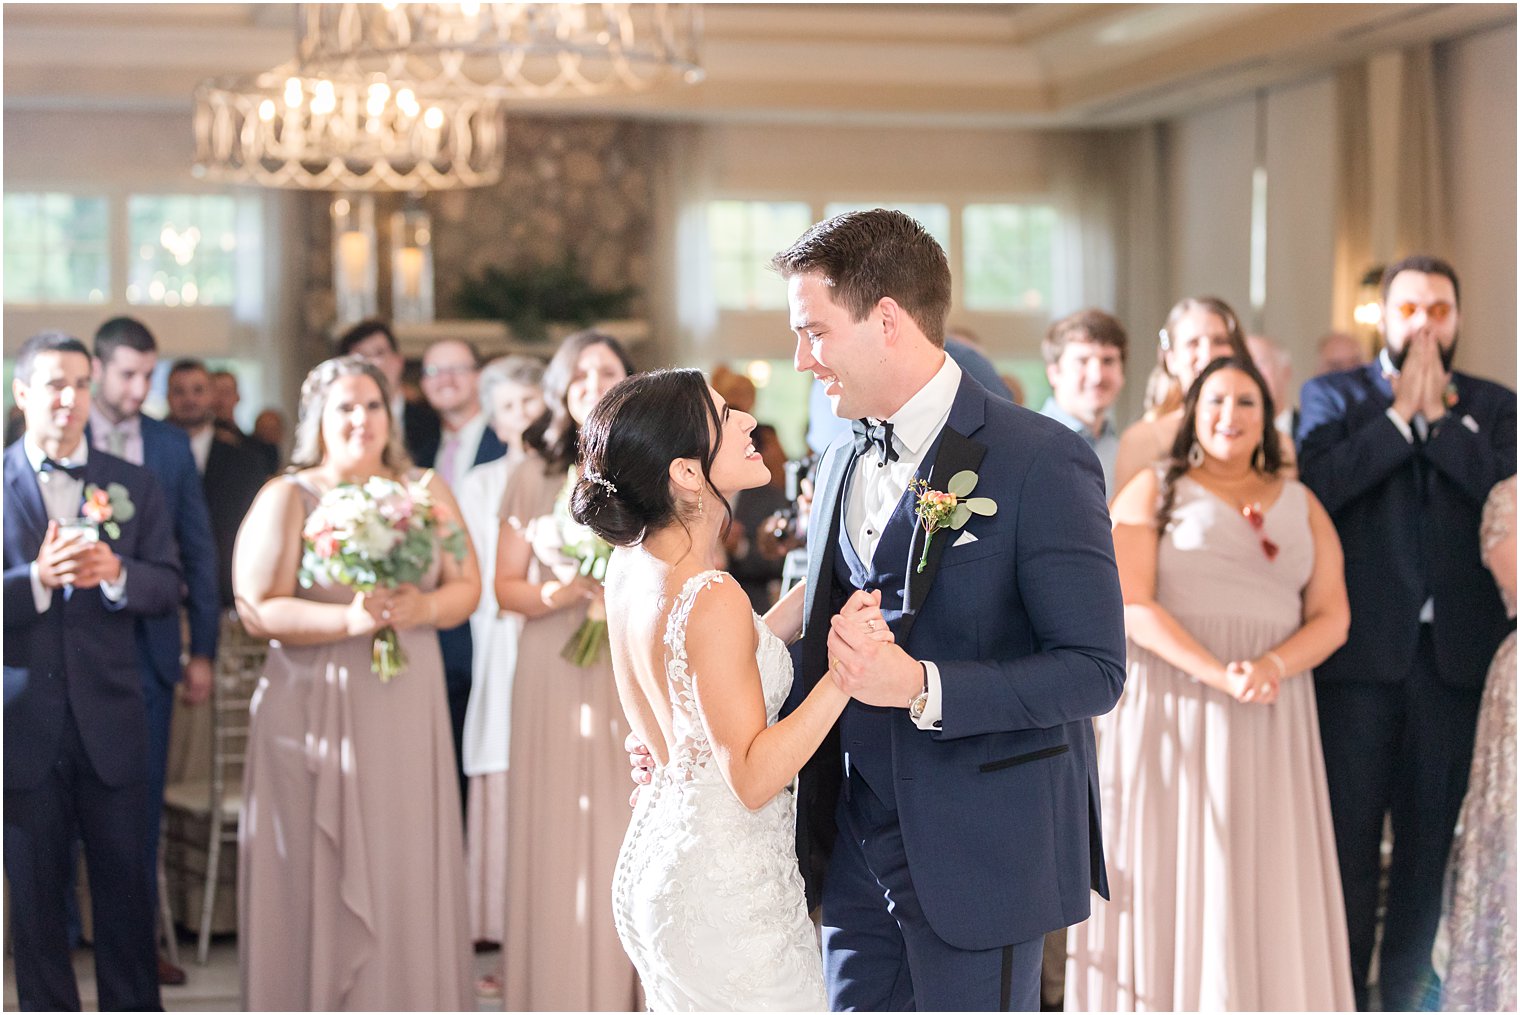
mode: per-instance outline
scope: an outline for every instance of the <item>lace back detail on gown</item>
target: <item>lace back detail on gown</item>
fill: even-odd
[[[695,575],[684,584],[669,612],[664,639],[667,651],[666,674],[672,708],[672,727],[675,739],[671,762],[672,773],[680,780],[691,781],[699,771],[707,769],[712,759],[711,748],[698,712],[692,675],[689,671],[686,649],[686,627],[698,593],[713,583],[722,583],[727,576],[721,571],[709,570]]]

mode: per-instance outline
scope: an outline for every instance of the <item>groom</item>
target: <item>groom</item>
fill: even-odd
[[[800,777],[797,845],[810,903],[821,902],[828,994],[834,1010],[1036,1010],[1043,934],[1088,917],[1091,889],[1106,895],[1092,719],[1115,706],[1124,680],[1123,612],[1100,466],[1089,447],[1065,426],[993,396],[959,369],[942,348],[952,285],[945,254],[919,224],[901,212],[849,212],[816,225],[772,262],[788,283],[796,367],[821,381],[838,417],[856,420],[819,463],[809,534],[809,575],[793,702],[799,702],[830,668],[854,700]],[[928,537],[915,515],[915,480],[942,493],[965,470],[977,476],[973,497],[991,499],[996,510]],[[830,620],[856,588],[879,589],[895,643],[856,639]]]

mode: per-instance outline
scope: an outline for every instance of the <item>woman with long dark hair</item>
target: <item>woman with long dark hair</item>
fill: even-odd
[[[770,481],[769,469],[753,444],[754,417],[727,404],[696,370],[667,370],[635,377],[614,388],[592,414],[582,440],[583,468],[571,502],[574,515],[616,547],[606,583],[616,685],[630,724],[657,763],[650,786],[642,790],[618,862],[612,902],[619,932],[655,1010],[822,1010],[827,1006],[818,937],[808,916],[795,850],[795,804],[789,785],[837,719],[849,697],[830,679],[821,680],[785,719],[777,718],[793,682],[786,642],[800,634],[804,588],[797,586],[761,619],[731,575],[719,569],[732,496]],[[892,639],[878,607],[881,594],[857,591],[834,620],[880,641]]]
[[[542,377],[547,410],[523,435],[528,452],[506,477],[493,585],[500,608],[523,616],[513,680],[506,806],[506,886],[502,978],[505,1010],[634,1010],[639,1009],[636,973],[619,944],[608,901],[617,854],[627,823],[627,731],[606,652],[582,666],[562,656],[566,645],[603,603],[600,582],[579,573],[579,561],[566,550],[586,536],[569,515],[569,496],[575,484],[580,428],[603,395],[634,369],[618,340],[592,330],[566,337]]]
[[[1269,391],[1249,359],[1230,356],[1203,366],[1187,395],[1167,459],[1137,475],[1113,501],[1114,543],[1125,604],[1129,664],[1125,689],[1115,710],[1097,720],[1111,902],[1095,901],[1090,921],[1072,931],[1065,993],[1068,1010],[1353,1010],[1347,933],[1311,671],[1345,641],[1350,619],[1338,536],[1327,513],[1303,484],[1283,477]]]
[[[1157,364],[1147,383],[1144,416],[1124,430],[1116,456],[1111,497],[1117,495],[1134,476],[1166,455],[1177,435],[1184,396],[1205,365],[1223,356],[1250,358],[1235,311],[1220,298],[1206,296],[1182,298],[1172,307],[1158,335]]]

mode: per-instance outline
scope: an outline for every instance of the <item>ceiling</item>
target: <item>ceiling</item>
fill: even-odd
[[[1299,79],[1381,50],[1459,36],[1517,20],[1513,4],[738,4],[704,4],[703,84],[615,98],[521,101],[521,111],[600,112],[714,122],[799,122],[1010,127],[1099,127],[1165,118],[1276,83]],[[192,88],[204,77],[265,70],[294,56],[294,16],[291,4],[5,4],[3,8],[4,107],[189,110]]]

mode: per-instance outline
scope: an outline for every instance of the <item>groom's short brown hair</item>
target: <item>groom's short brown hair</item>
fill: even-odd
[[[809,272],[820,272],[835,290],[835,301],[849,311],[855,321],[863,320],[883,297],[890,297],[902,307],[932,343],[942,348],[951,295],[951,281],[947,258],[942,248],[917,221],[900,211],[880,209],[846,212],[812,226],[791,247],[774,256],[770,265],[785,278]]]

